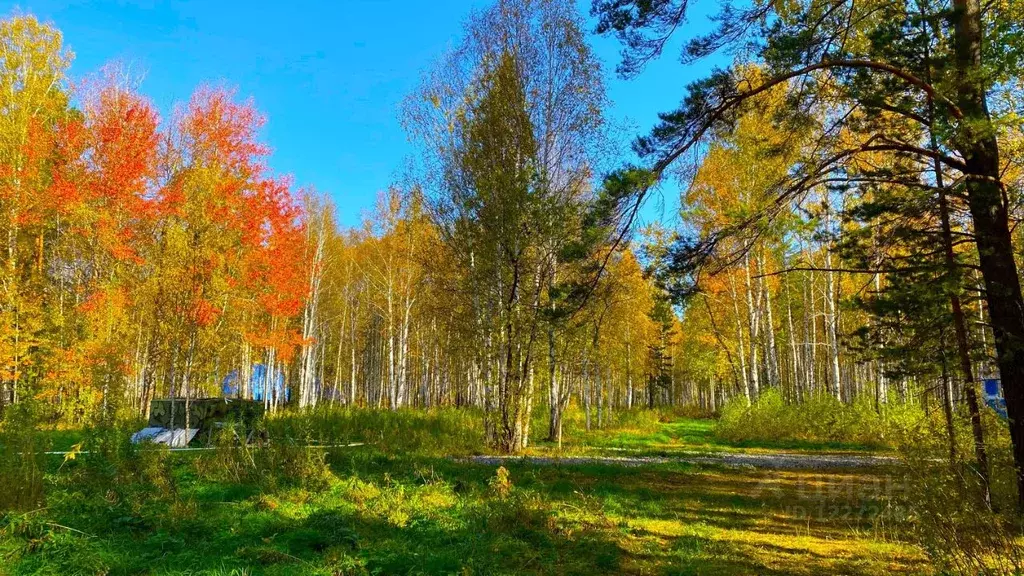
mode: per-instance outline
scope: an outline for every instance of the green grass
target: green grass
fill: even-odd
[[[920,573],[929,571],[920,550],[900,540],[898,511],[889,504],[893,483],[881,469],[824,473],[755,470],[671,464],[625,468],[611,465],[543,466],[516,461],[507,465],[507,479],[493,466],[473,464],[436,453],[447,440],[406,435],[423,450],[398,449],[402,424],[395,419],[386,452],[377,445],[327,450],[279,446],[262,454],[229,449],[200,453],[132,452],[131,447],[65,462],[54,456],[47,480],[46,508],[0,518],[0,574],[154,574],[239,574],[836,574]],[[586,436],[586,444],[645,449],[650,445],[697,449],[721,447],[709,421],[680,420],[666,423],[648,422]],[[448,432],[460,416],[440,415],[441,422],[411,419],[407,423]],[[470,451],[466,438],[457,435],[454,444]]]
[[[76,444],[84,440],[86,436],[81,429],[55,429],[47,432],[46,436],[49,441],[49,449],[53,451],[65,451],[69,450]]]
[[[680,452],[760,452],[775,451],[798,452],[872,452],[880,450],[876,445],[853,442],[810,440],[789,438],[774,440],[748,439],[732,441],[722,438],[717,431],[718,423],[710,419],[680,419],[662,423],[658,422],[637,426],[618,427],[605,430],[594,430],[590,432],[578,432],[563,442],[563,452],[584,454],[591,453],[601,454],[622,451],[628,452],[632,455],[668,456]],[[536,447],[549,451],[556,447],[551,443],[541,442]]]

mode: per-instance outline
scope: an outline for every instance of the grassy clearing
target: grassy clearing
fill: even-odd
[[[221,574],[832,574],[925,573],[929,570],[919,549],[900,540],[900,510],[889,502],[903,488],[882,470],[817,473],[667,464],[626,468],[609,465],[539,466],[514,461],[504,470],[445,457],[448,451],[471,453],[477,421],[472,415],[437,414],[413,421],[404,415],[355,415],[349,423],[314,423],[308,419],[270,422],[316,441],[371,440],[356,431],[380,424],[386,450],[376,443],[345,449],[310,449],[282,442],[262,452],[229,448],[201,453],[138,452],[112,434],[92,441],[103,449],[67,462],[50,458],[45,509],[7,514],[0,522],[0,574]],[[719,448],[711,423],[702,421],[630,422],[620,429],[588,435],[582,444],[660,450],[662,445],[684,449]],[[418,434],[407,426],[424,428],[431,434]]]
[[[801,453],[862,453],[887,451],[888,447],[875,442],[861,442],[844,439],[827,440],[784,435],[776,439],[748,436],[737,438],[732,437],[721,421],[704,418],[681,418],[671,414],[645,411],[615,413],[614,425],[604,429],[585,430],[585,424],[579,412],[567,419],[567,428],[561,452],[554,443],[543,441],[535,443],[532,452],[538,454],[560,453],[565,455],[620,454],[624,452],[638,456],[670,456],[684,452],[726,452],[767,453],[778,451]]]
[[[136,504],[115,494],[92,494],[67,484],[46,510],[30,514],[20,527],[8,525],[0,547],[10,574],[296,574],[372,573],[747,574],[877,574],[883,571],[915,573],[924,568],[922,556],[889,530],[885,478],[862,472],[822,474],[705,468],[670,465],[626,469],[612,466],[537,467],[513,463],[505,482],[494,468],[426,457],[392,457],[367,449],[332,450],[326,459],[332,476],[320,487],[285,482],[274,487],[205,480],[196,472],[198,457],[185,458],[171,466],[175,497]]]

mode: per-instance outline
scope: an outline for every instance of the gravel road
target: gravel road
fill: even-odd
[[[597,456],[544,457],[540,456],[500,456],[490,455],[474,456],[467,459],[472,462],[491,465],[496,465],[508,462],[523,462],[541,465],[562,465],[603,464],[630,467],[677,462],[784,470],[788,469],[799,470],[870,467],[890,465],[897,463],[899,459],[889,456],[865,455],[821,455],[790,453],[758,454],[730,453],[683,453],[674,457],[637,456],[633,457]]]

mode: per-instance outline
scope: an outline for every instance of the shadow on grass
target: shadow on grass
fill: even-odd
[[[462,463],[443,458],[401,457],[365,450],[331,452],[327,461],[338,479],[325,489],[305,489],[294,484],[254,485],[200,479],[186,459],[176,463],[177,489],[172,495],[130,501],[114,499],[104,487],[64,483],[30,527],[14,530],[9,522],[0,537],[0,561],[11,574],[405,574],[831,574],[876,574],[883,566],[888,572],[914,571],[917,561],[897,543],[876,542],[870,538],[871,518],[796,513],[815,504],[859,506],[881,502],[877,479],[862,473],[810,474],[787,471],[755,471],[675,465],[626,468],[596,464],[564,467],[508,462],[509,482],[505,486],[495,475],[496,466]]]
[[[335,466],[341,479],[327,489],[318,491],[289,486],[262,490],[246,485],[200,481],[181,463],[177,496],[160,502],[132,503],[117,501],[99,486],[69,486],[54,498],[52,507],[33,516],[29,529],[3,530],[0,540],[3,574],[124,574],[522,574],[526,573],[621,574],[621,553],[611,531],[603,527],[560,522],[556,508],[533,493],[513,487],[496,491],[487,482],[493,471],[478,471],[449,481],[431,473],[420,463],[375,455]]]
[[[888,498],[902,486],[864,471],[817,473],[786,471],[763,471],[677,466],[653,466],[631,469],[599,464],[535,467],[521,462],[508,465],[514,476],[526,479],[525,487],[537,490],[553,501],[589,498],[600,502],[602,511],[618,520],[627,535],[618,541],[626,554],[622,564],[639,572],[656,570],[682,574],[761,574],[784,573],[825,574],[877,574],[881,570],[916,573],[923,567],[921,554],[884,531]]]

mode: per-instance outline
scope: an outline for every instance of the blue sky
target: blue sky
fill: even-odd
[[[142,91],[153,100],[166,118],[175,103],[185,101],[197,85],[208,83],[236,87],[240,98],[251,97],[268,119],[263,139],[274,149],[271,165],[275,172],[292,175],[297,186],[312,186],[335,199],[341,225],[357,225],[363,211],[371,209],[377,192],[396,179],[405,158],[414,153],[398,121],[399,104],[416,86],[421,74],[461,37],[461,25],[472,9],[487,4],[479,0],[341,0],[320,2],[220,1],[114,1],[22,0],[1,6],[4,17],[18,9],[57,25],[75,56],[71,75],[81,77],[112,61],[121,61],[143,76]],[[614,39],[591,36],[592,44],[605,65],[612,121],[625,126],[624,139],[645,131],[656,121],[656,113],[672,109],[680,101],[687,83],[707,73],[707,64],[690,67],[681,66],[674,51],[653,64],[638,78],[623,81],[615,76],[619,45]],[[668,185],[663,192],[665,202],[651,201],[643,213],[647,221],[674,215],[676,188]],[[695,17],[693,24],[702,29],[707,21]],[[589,1],[580,0],[580,11],[588,10]]]

